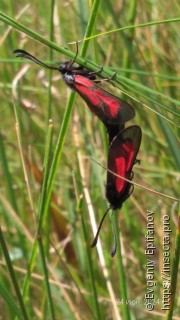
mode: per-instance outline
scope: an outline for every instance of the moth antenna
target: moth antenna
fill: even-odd
[[[50,66],[44,63],[38,59],[34,56],[23,50],[18,49],[16,50],[15,50],[12,52],[16,54],[16,57],[22,57],[32,61],[41,66],[47,69],[56,70],[60,71],[59,70],[59,68]]]
[[[78,41],[76,41],[76,54],[74,58],[69,65],[69,68],[71,68],[75,62],[78,55],[79,48],[78,45]]]
[[[100,222],[97,232],[93,241],[91,245],[91,247],[95,247],[97,243],[99,234],[100,231],[104,220],[108,212],[111,208],[112,207],[109,207],[104,214]]]
[[[114,241],[111,253],[111,257],[114,257],[116,253],[117,245],[116,233],[115,232],[114,220],[112,218],[111,222],[113,235],[114,237]]]

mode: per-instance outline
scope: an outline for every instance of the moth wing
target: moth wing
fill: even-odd
[[[126,122],[131,119],[135,116],[135,112],[133,108],[129,104],[123,100],[115,96],[98,86],[93,82],[86,78],[78,75],[75,76],[75,81],[74,85],[76,90],[83,99],[87,104],[92,112],[96,114],[104,123],[106,125],[110,124],[115,125]]]
[[[140,127],[136,126],[131,126],[121,131],[112,141],[109,148],[108,163],[108,169],[116,174],[121,176],[131,181],[132,175],[132,168],[135,162],[136,157],[140,146],[141,140],[141,131]],[[117,208],[129,197],[133,190],[130,183],[108,171],[107,174],[107,179],[106,196],[112,207]]]

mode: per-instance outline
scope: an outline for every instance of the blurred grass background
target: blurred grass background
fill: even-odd
[[[0,93],[1,101],[0,154],[1,165],[0,170],[1,253],[0,310],[1,319],[85,319],[172,319],[179,319],[180,308],[178,294],[174,295],[171,311],[165,314],[162,310],[162,282],[161,273],[163,266],[163,215],[170,215],[171,237],[171,273],[174,277],[172,287],[180,290],[177,276],[179,248],[179,238],[177,233],[178,203],[172,200],[136,187],[132,196],[114,216],[121,245],[114,260],[110,255],[113,238],[109,216],[105,221],[100,235],[101,243],[97,249],[89,248],[93,238],[92,224],[95,231],[94,213],[98,224],[108,205],[105,198],[106,171],[91,160],[91,157],[106,167],[107,151],[107,137],[103,126],[98,119],[93,116],[81,98],[71,93],[57,72],[52,73],[22,59],[14,59],[13,50],[21,48],[49,63],[67,61],[76,51],[76,46],[67,43],[83,39],[84,35],[89,36],[133,25],[144,24],[142,28],[134,28],[110,33],[79,44],[79,48],[84,58],[76,61],[97,70],[99,65],[104,67],[102,75],[106,77],[118,72],[113,84],[101,83],[103,87],[126,100],[135,108],[136,117],[126,125],[136,124],[141,126],[143,137],[138,158],[142,162],[134,167],[134,181],[144,186],[175,198],[179,197],[178,187],[180,162],[178,141],[179,133],[179,43],[178,2],[150,1],[94,1],[93,8],[91,1],[46,1],[17,2],[8,1],[1,3],[0,24],[0,58],[1,68]],[[147,219],[147,209],[154,212],[154,235],[156,250],[152,260],[156,263],[154,276],[156,281],[154,310],[148,312],[144,300],[144,296],[147,290],[146,271],[145,239]],[[145,24],[152,21],[162,21],[170,19],[169,23],[155,24],[150,27]],[[47,45],[48,40],[52,41],[55,50],[50,49]],[[29,29],[35,32],[33,37],[27,35]],[[121,299],[129,299],[130,303],[120,303]],[[67,52],[66,57],[59,52]],[[20,33],[18,23],[22,24]]]

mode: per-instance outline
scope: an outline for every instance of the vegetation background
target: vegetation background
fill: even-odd
[[[0,271],[0,319],[173,319],[179,319],[180,309],[178,293],[180,286],[178,275],[180,240],[178,229],[178,203],[173,199],[178,198],[178,188],[180,161],[178,144],[179,124],[179,104],[178,100],[179,74],[179,1],[109,1],[33,1],[6,1],[1,2],[0,23],[0,61],[1,65],[0,94],[1,103],[0,142],[0,203],[1,225],[0,238],[1,244]],[[136,117],[126,125],[137,124],[142,128],[143,136],[138,158],[142,161],[134,167],[134,182],[172,197],[172,199],[136,186],[134,193],[123,205],[122,209],[113,213],[119,242],[117,255],[112,260],[110,253],[113,240],[111,225],[111,220],[107,217],[102,228],[98,247],[91,250],[90,245],[97,227],[95,221],[99,222],[108,205],[105,198],[106,170],[99,165],[107,165],[107,137],[104,127],[97,118],[93,116],[81,98],[70,92],[58,72],[51,72],[22,59],[16,59],[12,51],[18,48],[26,50],[40,59],[49,63],[66,61],[74,56],[76,49],[75,41],[97,35],[86,41],[80,41],[77,62],[96,71],[103,65],[102,77],[110,77],[117,70],[117,77],[108,83],[102,82],[102,86],[130,103],[136,111]],[[155,262],[154,279],[156,285],[154,289],[154,308],[149,312],[145,298],[147,291],[147,258],[145,254],[147,226],[147,210],[153,211],[155,252],[151,259]],[[162,310],[163,285],[161,274],[163,267],[163,218],[167,214],[170,219],[170,243],[171,289],[172,297],[170,310],[166,312]]]

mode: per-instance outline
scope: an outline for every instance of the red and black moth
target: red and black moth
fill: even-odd
[[[96,78],[97,72],[92,72],[80,66],[76,67],[73,66],[75,60],[62,63],[57,67],[50,66],[42,62],[32,55],[23,50],[18,49],[13,52],[16,54],[16,57],[23,57],[32,61],[46,68],[59,71],[62,75],[65,82],[71,89],[76,91],[82,98],[86,103],[91,111],[93,113],[103,122],[107,129],[109,136],[109,143],[116,136],[118,132],[124,128],[124,123],[132,119],[135,115],[135,111],[128,103],[105,90],[100,87],[94,82]]]
[[[110,209],[114,210],[119,209],[123,206],[122,205],[132,193],[134,188],[131,183],[117,176],[118,175],[132,181],[133,175],[132,169],[135,163],[137,162],[136,157],[138,153],[141,142],[142,133],[139,126],[134,125],[127,128],[123,130],[114,138],[109,147],[108,162],[107,168],[108,168],[107,174],[106,197],[110,205],[110,206],[103,216],[97,231],[96,235],[92,244],[92,247],[96,246],[100,230],[104,220],[107,214]],[[114,234],[114,244],[111,254],[112,258],[116,252],[116,239]],[[113,173],[109,172],[112,171]],[[114,173],[117,175],[112,174]]]

